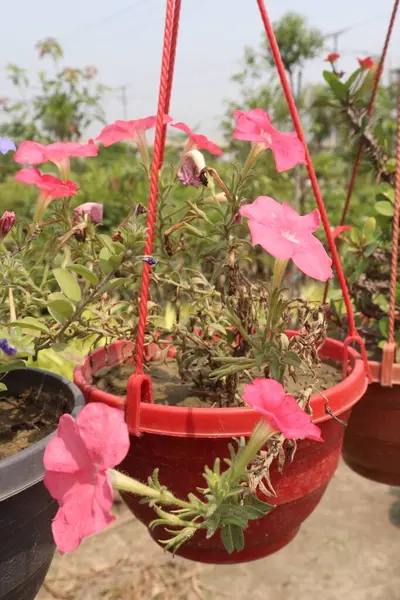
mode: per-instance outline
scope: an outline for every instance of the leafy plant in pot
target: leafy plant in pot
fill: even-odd
[[[347,225],[338,228],[341,233],[341,251],[344,269],[348,276],[350,292],[356,307],[361,332],[366,340],[373,380],[361,402],[354,408],[346,430],[343,448],[343,456],[347,464],[359,474],[375,481],[395,486],[400,485],[400,436],[398,344],[399,304],[398,281],[398,229],[393,225],[399,221],[399,175],[396,171],[396,160],[388,157],[395,152],[396,146],[393,133],[396,129],[396,123],[388,118],[377,120],[368,119],[367,108],[371,114],[374,97],[369,95],[374,78],[379,76],[371,59],[360,61],[360,68],[343,81],[335,66],[339,55],[332,62],[332,73],[323,73],[329,84],[337,107],[347,118],[350,126],[359,138],[360,148],[364,148],[366,157],[378,180],[374,217],[367,218],[361,227]],[[333,320],[337,328],[343,326],[343,319],[334,297],[331,303]],[[342,220],[342,224],[351,198],[352,186],[350,186]],[[384,93],[391,96],[397,85]],[[355,163],[353,181],[358,170]]]
[[[253,142],[246,163],[227,177],[205,164],[201,149],[220,155],[219,147],[179,122],[172,125],[189,136],[179,164],[159,169],[160,154],[155,153],[151,167],[144,130],[157,124],[156,140],[171,118],[164,115],[108,125],[98,138],[105,146],[128,138],[137,143],[153,196],[159,185],[159,211],[154,252],[149,252],[149,237],[143,253],[145,208],[134,205],[111,237],[98,233],[99,206],[92,203],[72,209],[70,197],[78,193],[74,182],[67,180],[70,156],[95,155],[95,145],[58,144],[45,147],[29,141],[21,143],[15,158],[27,165],[49,161],[57,163],[62,180],[24,166],[15,178],[40,189],[35,218],[52,211],[52,220],[32,224],[13,238],[20,278],[12,296],[16,314],[8,325],[39,330],[32,342],[35,358],[50,349],[65,356],[77,350],[76,343],[107,344],[92,351],[75,372],[75,380],[89,402],[76,419],[63,414],[56,436],[45,449],[45,484],[60,506],[52,526],[56,544],[63,552],[74,550],[83,538],[111,523],[112,488],[120,489],[131,510],[148,525],[155,539],[169,550],[196,560],[221,563],[246,561],[268,555],[288,543],[317,504],[335,470],[340,452],[344,426],[351,407],[364,393],[367,382],[362,362],[356,352],[348,348],[349,366],[342,343],[327,339],[324,307],[291,298],[284,284],[285,267],[290,258],[308,275],[322,281],[332,276],[331,261],[314,233],[319,225],[319,211],[301,217],[290,205],[262,195],[253,202],[244,199],[253,164],[271,147],[279,172],[306,161],[306,148],[295,134],[276,131],[265,112],[258,108],[247,113],[237,112],[236,138]],[[260,244],[274,257],[261,270],[253,264],[258,255],[251,244]],[[30,250],[37,240],[46,264],[38,265]],[[148,203],[148,233],[154,232],[154,202]],[[345,380],[335,365],[320,365],[320,357],[345,366]],[[143,286],[139,291],[138,267],[144,264]],[[187,194],[182,201],[176,199],[184,187]],[[126,397],[117,394],[125,385]],[[253,241],[248,241],[248,223]],[[135,335],[135,342],[124,341]]]
[[[354,350],[349,349],[350,365],[342,382],[340,369],[325,365],[321,379],[319,358],[343,362],[344,344],[326,338],[324,309],[297,299],[291,300],[282,283],[289,258],[306,274],[322,282],[332,276],[331,261],[313,233],[319,226],[319,211],[300,217],[288,203],[281,204],[264,195],[250,204],[244,197],[253,164],[271,147],[279,172],[305,162],[305,148],[296,135],[275,131],[266,113],[258,108],[248,113],[236,112],[235,138],[253,142],[247,161],[241,169],[234,168],[228,185],[215,168],[208,168],[200,151],[220,152],[212,142],[194,133],[183,123],[174,124],[190,136],[177,167],[164,166],[159,179],[159,222],[154,253],[141,256],[150,284],[150,305],[142,286],[142,305],[152,308],[146,330],[141,308],[137,342],[117,341],[91,352],[83,365],[76,368],[74,379],[88,401],[88,419],[106,420],[106,405],[112,416],[120,412],[119,432],[122,436],[122,414],[130,435],[129,450],[126,434],[121,448],[102,464],[102,476],[121,460],[118,470],[109,472],[109,484],[121,490],[123,498],[135,515],[150,528],[151,534],[161,545],[190,559],[218,563],[241,562],[265,556],[285,545],[296,535],[300,525],[319,502],[338,464],[344,424],[354,403],[364,394],[367,382],[362,361]],[[73,549],[85,534],[77,535],[73,517],[63,512],[63,501],[51,479],[59,467],[56,445],[47,458],[49,488],[61,502],[57,540],[67,550]],[[268,282],[258,280],[251,263],[252,252],[243,218],[248,219],[253,244],[263,246],[275,259]],[[97,139],[107,144],[133,138],[137,121],[108,125]],[[200,189],[178,209],[172,198],[177,185]],[[103,451],[84,432],[82,443],[94,457]],[[108,513],[103,511],[98,521],[80,529],[89,532],[108,523]],[[128,234],[123,226],[112,236],[123,246]],[[118,435],[107,428],[103,438],[117,444]],[[334,378],[334,385],[324,379],[327,370]],[[81,436],[79,422],[73,436]],[[288,331],[291,324],[298,327],[298,332]],[[165,328],[166,309],[170,323]],[[149,154],[141,149],[144,162]],[[117,393],[125,387],[126,397]]]

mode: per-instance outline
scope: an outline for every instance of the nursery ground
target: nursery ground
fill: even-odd
[[[265,559],[236,566],[217,566],[196,564],[179,558],[173,559],[163,553],[149,537],[144,526],[134,519],[123,505],[117,507],[118,517],[114,525],[84,542],[76,552],[64,556],[56,555],[45,583],[37,598],[41,600],[219,600],[225,599],[282,600],[400,600],[400,490],[367,481],[351,472],[342,462],[319,507],[305,523],[295,540],[281,551]]]

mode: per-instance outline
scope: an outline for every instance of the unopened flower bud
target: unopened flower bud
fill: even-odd
[[[87,202],[75,208],[74,213],[74,217],[79,216],[83,216],[87,215],[94,223],[101,223],[103,218],[103,205],[99,203]]]
[[[4,239],[5,237],[13,227],[15,220],[15,213],[11,211],[5,211],[0,219],[0,240]]]

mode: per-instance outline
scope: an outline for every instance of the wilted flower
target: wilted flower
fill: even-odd
[[[78,206],[74,210],[74,215],[79,216],[83,216],[87,215],[94,223],[101,223],[103,218],[103,205],[99,203],[88,202]]]
[[[14,142],[8,138],[0,137],[0,152],[4,155],[8,153],[6,152],[12,151],[16,151],[16,147]]]
[[[157,260],[153,257],[148,255],[143,255],[145,256],[140,256],[139,259],[148,264],[152,266],[156,265],[157,264]]]
[[[200,183],[200,173],[206,166],[203,155],[197,150],[192,150],[184,154],[182,162],[177,172],[177,176],[184,186],[190,186],[199,187]]]
[[[7,234],[9,233],[13,226],[15,221],[15,213],[11,211],[5,211],[0,219],[0,240],[4,239]]]

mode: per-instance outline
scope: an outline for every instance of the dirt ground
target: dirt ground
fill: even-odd
[[[320,505],[309,519],[304,523],[298,536],[285,548],[266,559],[235,566],[201,565],[167,555],[150,539],[144,526],[135,520],[124,506],[117,507],[119,517],[110,528],[85,541],[76,552],[64,556],[56,555],[43,588],[36,600],[207,600],[240,599],[263,600],[400,600],[400,490],[369,482],[351,472],[346,465],[341,464]]]

